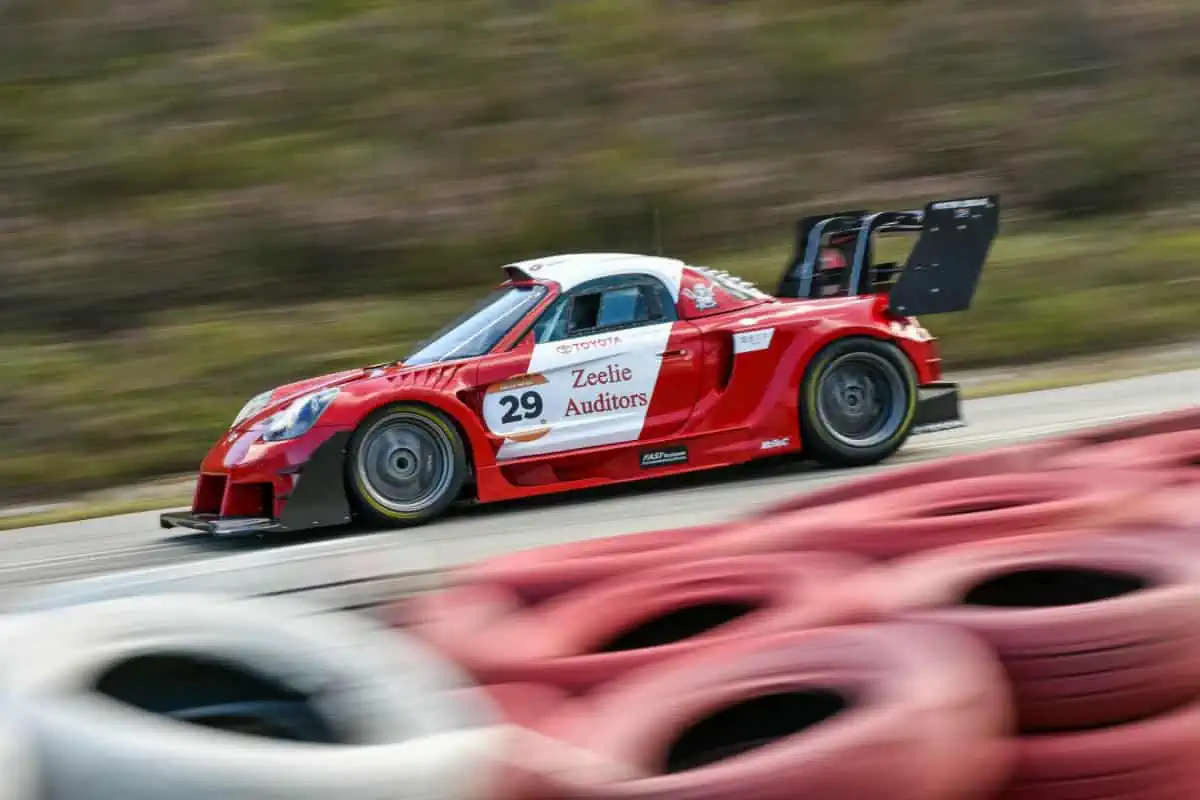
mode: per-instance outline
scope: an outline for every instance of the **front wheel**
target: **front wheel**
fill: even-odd
[[[898,450],[908,438],[915,414],[918,392],[915,370],[899,348],[888,342],[863,338],[849,338],[834,342],[818,354],[811,363],[802,385],[800,414],[801,430],[807,455],[828,466],[845,467],[863,466],[880,462]]]
[[[380,524],[395,527],[420,524],[441,514],[459,497],[468,473],[468,462],[465,446],[455,426],[442,414],[430,408],[414,404],[400,404],[383,409],[369,416],[356,432],[351,442],[347,463],[350,493],[363,517]]]

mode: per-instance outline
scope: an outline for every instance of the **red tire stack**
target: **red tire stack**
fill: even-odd
[[[1200,797],[1200,654],[1200,408],[1028,445],[895,469],[786,501],[732,524],[628,535],[527,551],[473,565],[453,574],[450,587],[397,606],[394,622],[414,630],[469,669],[511,721],[528,730],[500,795],[507,800],[718,800],[894,798],[898,800],[1162,800]]]

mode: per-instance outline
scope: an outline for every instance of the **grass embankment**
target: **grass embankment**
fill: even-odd
[[[160,315],[139,331],[86,342],[10,339],[0,345],[0,386],[6,396],[0,422],[7,445],[0,455],[0,482],[9,501],[109,486],[192,469],[243,401],[264,388],[308,375],[403,356],[410,344],[474,299],[474,290],[366,300],[317,303],[275,311],[232,311],[215,308]],[[972,311],[925,321],[940,336],[950,369],[1030,362],[1178,340],[1197,333],[1196,309],[1200,308],[1200,275],[1194,267],[1200,232],[1148,232],[1140,227],[1092,227],[1003,235],[998,239]],[[709,260],[772,287],[787,249],[786,241],[774,248]]]

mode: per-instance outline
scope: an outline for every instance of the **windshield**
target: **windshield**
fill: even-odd
[[[405,365],[427,364],[448,360],[475,357],[489,352],[546,294],[545,287],[537,285],[503,287],[492,292],[478,304],[432,336],[418,350],[403,361]]]

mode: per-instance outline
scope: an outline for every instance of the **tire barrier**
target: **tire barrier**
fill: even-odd
[[[865,561],[841,554],[806,553],[750,556],[683,563],[649,569],[588,585],[531,609],[502,614],[516,605],[512,600],[481,599],[496,590],[463,586],[461,593],[476,593],[490,620],[484,625],[482,612],[476,612],[471,632],[457,626],[461,618],[449,613],[425,627],[427,636],[458,659],[479,680],[492,684],[540,682],[573,692],[584,692],[638,668],[731,639],[866,620],[876,613],[865,592],[850,579],[862,572]]]
[[[951,625],[970,632],[989,644],[1006,668],[1023,731],[1092,728],[1149,717],[1179,706],[1200,694],[1200,556],[1181,557],[1179,548],[1162,539],[1075,532],[978,543],[937,551],[894,564],[880,599],[891,619]]]
[[[0,709],[32,736],[45,775],[47,796],[67,800],[98,797],[149,798],[401,798],[414,796],[452,800],[489,797],[508,734],[485,695],[470,688],[461,670],[405,636],[347,615],[316,616],[292,603],[173,594],[124,599],[41,612],[1,631]]]
[[[530,617],[522,613],[561,595],[601,581],[678,561],[680,548],[716,533],[722,526],[710,525],[607,537],[522,551],[452,570],[447,579],[448,588],[409,597],[381,611],[385,620],[394,626],[408,628],[460,663],[476,663],[475,653],[504,649],[513,645],[494,643],[497,638],[508,633],[520,638],[519,622]]]
[[[508,683],[484,685],[482,689],[495,705],[501,717],[508,723],[530,730],[541,731],[559,708],[570,696],[566,691],[547,684],[546,683]]]
[[[1122,725],[1092,730],[1032,736],[1018,739],[1015,761],[1008,784],[996,800],[1189,800],[1200,795],[1200,770],[1195,754],[1200,751],[1200,703],[1193,702],[1159,716]]]
[[[1084,468],[1112,466],[1123,469],[1200,471],[1200,430],[1156,434],[1142,437],[1119,439],[1115,441],[1095,444],[1068,451],[1051,459],[1050,466],[1056,468]]]
[[[8,718],[0,718],[0,800],[43,800],[46,796],[45,789],[40,772],[41,765],[36,750],[24,728]],[[4,713],[0,708],[0,714]]]
[[[1143,503],[1147,493],[1168,486],[1168,476],[1161,473],[1130,473],[1117,470],[1091,469],[957,478],[893,490],[845,502],[816,513],[792,512],[739,526],[688,548],[689,557],[708,558],[747,552],[773,552],[807,550],[841,551],[876,560],[887,560],[938,547],[1053,530],[1063,526],[1099,525],[1119,511],[1128,517],[1131,508]]]
[[[1161,414],[1143,416],[1126,421],[1084,430],[1062,437],[1055,440],[1074,447],[1106,444],[1124,440],[1139,439],[1162,434],[1172,434],[1200,430],[1200,405]]]
[[[944,627],[899,624],[846,626],[815,631],[786,633],[728,643],[635,673],[588,698],[567,704],[556,720],[558,738],[621,767],[607,770],[580,762],[543,777],[542,796],[566,800],[636,798],[783,800],[804,797],[856,800],[869,797],[920,800],[985,797],[1000,787],[1008,775],[1012,749],[1008,698],[995,660],[975,639]]]
[[[514,593],[522,603],[532,605],[566,592],[606,578],[677,561],[678,547],[695,543],[724,530],[723,525],[705,525],[606,537],[521,551],[468,566],[456,571],[454,577],[457,583],[501,586]]]
[[[1051,458],[1073,451],[1078,445],[1068,440],[1045,440],[1022,445],[977,453],[960,454],[904,467],[887,467],[875,474],[809,492],[766,507],[743,518],[747,520],[771,519],[793,512],[820,509],[896,490],[941,483],[951,480],[1038,471]]]
[[[544,750],[547,744],[544,732],[556,713],[568,697],[566,692],[544,684],[528,683],[510,683],[484,686],[483,689],[495,705],[505,722],[513,726],[519,735],[512,743],[502,762],[489,795],[490,800],[521,800],[534,795],[539,791],[535,777],[537,773],[522,765],[521,753],[528,751],[530,738],[535,749]],[[579,753],[572,753],[574,761],[579,757]]]
[[[426,595],[414,605],[416,630],[487,683],[509,721],[525,731],[507,772],[505,800],[706,800],[710,798],[959,798],[975,800],[1178,800],[1200,797],[1200,563],[1200,409],[993,451],[881,471],[752,513],[725,525],[627,536],[522,553],[461,569],[448,589]],[[780,575],[811,558],[835,567],[781,591]],[[749,613],[730,623],[738,603],[772,610],[753,625]],[[691,608],[704,609],[711,619],[687,620]]]

